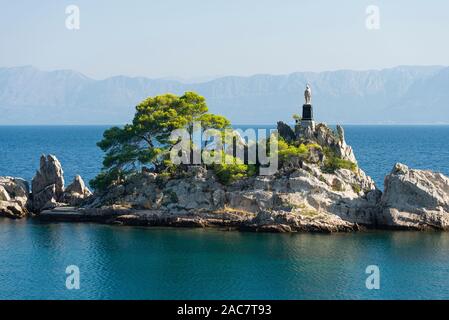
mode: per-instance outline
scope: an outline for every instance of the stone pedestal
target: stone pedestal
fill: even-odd
[[[313,108],[311,104],[305,104],[303,105],[302,116],[302,120],[305,121],[313,121]]]
[[[313,119],[313,108],[311,104],[304,104],[303,107],[301,123],[301,127],[302,127],[304,131],[305,129],[310,128],[313,132],[315,129],[315,123]]]
[[[301,122],[301,126],[303,130],[305,130],[309,128],[311,131],[315,131],[315,122],[312,120],[302,120]]]

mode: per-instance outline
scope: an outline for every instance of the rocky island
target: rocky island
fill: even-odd
[[[112,128],[106,131],[99,145],[106,153],[104,164],[105,168],[91,183],[94,188],[93,194],[80,176],[76,176],[71,184],[65,187],[62,165],[54,155],[41,156],[40,167],[30,184],[21,178],[0,177],[0,215],[9,218],[27,218],[51,221],[88,221],[124,225],[191,227],[215,227],[231,230],[274,232],[344,232],[362,230],[366,228],[419,230],[432,229],[449,230],[449,178],[439,173],[411,169],[399,162],[385,178],[384,192],[380,191],[372,180],[358,165],[353,150],[346,142],[343,127],[339,126],[334,130],[324,124],[314,122],[311,105],[307,104],[302,118],[293,127],[278,121],[277,156],[279,160],[277,171],[271,175],[259,175],[257,165],[246,165],[234,159],[231,165],[177,164],[170,163],[160,144],[167,143],[167,132],[154,129],[154,123],[161,124],[160,111],[183,110],[191,116],[193,107],[203,125],[219,129],[228,128],[229,124],[225,118],[207,113],[203,98],[192,93],[180,97],[166,95],[148,99],[139,104],[133,123],[122,128]],[[175,121],[171,118],[164,128],[188,125],[192,119]],[[240,139],[243,148],[247,151],[249,143]],[[159,146],[155,147],[152,137],[157,139]],[[235,157],[224,149],[227,157]]]

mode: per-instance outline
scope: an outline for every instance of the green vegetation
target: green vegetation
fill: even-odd
[[[352,188],[355,193],[360,193],[362,191],[360,186],[356,184],[352,184]]]
[[[324,172],[329,173],[334,173],[336,170],[341,169],[347,169],[355,172],[357,169],[357,165],[351,161],[342,159],[336,156],[334,152],[330,149],[328,148],[324,148],[323,150],[325,155],[325,159],[323,169]]]
[[[113,185],[125,182],[132,176],[137,174],[144,166],[158,173],[158,180],[161,184],[174,175],[183,171],[185,167],[172,163],[170,159],[170,153],[180,142],[187,143],[188,149],[200,148],[194,144],[194,134],[200,128],[195,128],[195,123],[201,123],[202,130],[215,129],[222,131],[222,151],[221,163],[208,165],[208,169],[214,170],[219,180],[224,184],[228,184],[257,173],[260,164],[247,165],[240,159],[225,153],[225,147],[238,142],[235,138],[224,134],[225,129],[232,129],[229,120],[222,116],[209,113],[205,98],[193,92],[186,92],[181,96],[166,94],[147,98],[137,105],[135,114],[132,122],[121,127],[113,127],[105,131],[102,140],[97,144],[104,152],[103,169],[90,183],[95,190],[102,191]],[[281,165],[293,159],[306,160],[316,163],[322,159],[322,152],[325,156],[325,161],[323,167],[324,172],[332,173],[336,170],[342,168],[355,171],[357,167],[354,163],[337,157],[330,148],[323,148],[318,144],[307,141],[294,141],[289,143],[273,134],[266,142],[268,152],[271,139],[278,139],[278,158]],[[184,134],[191,139],[181,138],[173,140],[171,135],[175,129],[185,129]],[[188,152],[182,156],[193,161],[193,154]]]
[[[123,180],[125,176],[125,172],[114,169],[112,169],[108,171],[103,171],[101,172],[93,179],[90,182],[91,187],[96,190],[102,190],[114,183]]]
[[[229,184],[243,178],[255,175],[257,171],[256,165],[248,165],[244,164],[242,160],[223,153],[222,158],[222,164],[214,164],[210,166],[215,172],[217,176],[221,183],[225,184]]]
[[[326,158],[325,163],[323,170],[324,172],[329,173],[334,173],[336,170],[341,169],[347,169],[353,171],[355,171],[357,168],[356,164],[348,160],[341,159],[336,157],[331,157],[333,158]]]
[[[173,94],[166,94],[147,98],[136,107],[136,111],[133,122],[122,127],[113,127],[105,131],[102,140],[97,144],[105,153],[102,172],[90,182],[92,187],[97,190],[104,190],[109,186],[123,181],[130,175],[136,172],[143,165],[148,165],[158,172],[172,173],[176,169],[169,159],[169,153],[171,149],[178,141],[169,141],[172,130],[186,128],[192,138],[194,130],[193,126],[194,122],[200,122],[204,128],[224,129],[230,127],[230,123],[225,117],[208,113],[208,109],[204,97],[192,92],[187,92],[180,97]]]
[[[319,215],[319,212],[315,210],[311,209],[304,209],[306,210],[302,210],[298,213],[300,213],[300,215],[308,217],[314,217]]]
[[[332,185],[332,189],[333,191],[337,191],[340,192],[345,191],[345,190],[342,184],[338,182],[333,181],[335,182]]]
[[[281,162],[295,156],[305,155],[307,153],[308,149],[304,144],[297,146],[290,144],[287,143],[284,139],[280,138],[279,140],[278,138],[278,153],[279,159]]]
[[[322,149],[318,144],[312,144],[296,143],[290,144],[282,138],[278,138],[278,158],[280,163],[284,163],[286,161],[295,157],[299,157],[305,159],[312,148]]]

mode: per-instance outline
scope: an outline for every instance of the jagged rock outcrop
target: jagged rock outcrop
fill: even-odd
[[[381,193],[375,187],[373,181],[360,170],[354,172],[349,170],[342,169],[332,174],[322,173],[317,165],[305,165],[304,168],[289,169],[272,176],[261,176],[248,178],[229,185],[223,185],[218,181],[213,172],[201,167],[191,167],[183,176],[167,179],[154,173],[143,173],[136,175],[126,183],[112,188],[100,196],[93,197],[91,201],[85,208],[88,212],[93,209],[105,210],[112,205],[136,210],[131,223],[141,222],[148,220],[147,224],[156,225],[168,220],[171,226],[174,218],[180,224],[192,219],[202,225],[216,224],[226,226],[233,225],[246,230],[269,231],[277,232],[286,231],[314,231],[329,232],[358,230],[360,225],[370,225],[375,221]]]
[[[385,189],[381,199],[382,213],[379,218],[379,225],[395,228],[416,229],[449,229],[449,178],[440,173],[430,171],[411,169],[405,165],[398,163],[394,167],[390,174],[385,179]]]
[[[337,155],[343,159],[345,159],[355,163],[357,163],[357,161],[355,155],[351,146],[347,145],[345,139],[345,135],[343,127],[339,125],[336,126],[338,137],[338,141],[335,146]]]
[[[200,225],[215,224],[220,220],[222,225],[237,225],[241,228],[263,231],[322,231],[326,232],[358,230],[361,225],[372,226],[377,220],[381,193],[376,187],[372,179],[360,169],[338,169],[331,173],[324,170],[324,156],[322,147],[333,148],[335,154],[345,155],[345,159],[355,160],[352,150],[345,142],[342,129],[335,133],[324,125],[317,125],[316,132],[300,137],[304,142],[319,143],[320,147],[311,147],[306,155],[293,156],[283,161],[277,173],[270,176],[259,176],[246,178],[227,185],[220,183],[214,172],[201,166],[190,166],[183,172],[169,178],[164,175],[144,171],[135,175],[123,184],[112,187],[106,193],[94,195],[84,208],[89,211],[93,209],[104,210],[112,205],[146,213],[141,215],[134,213],[133,223],[138,219],[150,219],[152,225],[165,221],[178,221],[195,220]],[[120,222],[129,221],[129,214]]]
[[[86,186],[81,176],[77,175],[71,184],[66,189],[64,186],[64,178],[62,166],[58,159],[53,155],[42,155],[40,161],[40,167],[32,181],[32,191],[29,203],[29,206],[32,212],[38,213],[44,210],[51,209],[60,206],[78,206],[86,199],[92,195],[91,191]]]
[[[298,124],[295,129],[297,138],[312,141],[317,143],[322,146],[326,146],[328,148],[338,157],[342,159],[350,161],[357,164],[357,161],[351,146],[347,145],[345,138],[343,126],[337,125],[335,133],[331,128],[322,123],[318,123],[313,131],[308,127],[305,128]]]
[[[67,204],[71,206],[77,206],[81,204],[85,199],[92,195],[92,193],[86,186],[84,181],[80,175],[76,175],[72,183],[64,190],[62,198],[62,202]]]
[[[3,216],[11,218],[22,218],[28,214],[27,206],[29,195],[29,187],[28,183],[24,180],[20,178],[6,177],[0,177],[0,216]]]
[[[213,171],[203,166],[184,166],[171,175],[155,173],[145,168],[122,183],[112,186],[105,192],[92,195],[79,175],[65,190],[61,165],[54,156],[41,157],[41,167],[33,181],[33,193],[31,199],[27,198],[27,185],[22,181],[0,180],[0,212],[5,215],[20,216],[28,203],[44,220],[97,221],[118,224],[189,227],[218,226],[233,229],[274,232],[293,232],[297,231],[330,232],[359,230],[364,227],[415,229],[449,229],[449,178],[441,174],[428,171],[410,169],[405,165],[397,164],[385,180],[385,193],[379,191],[371,178],[356,166],[343,162],[348,167],[329,167],[326,157],[335,157],[357,163],[351,147],[346,144],[343,128],[337,127],[336,133],[322,123],[302,130],[296,130],[296,145],[303,144],[308,153],[299,152],[282,159],[276,174],[268,176],[254,176],[241,179],[229,184],[223,184]],[[2,210],[2,206],[10,209],[6,215]]]
[[[39,212],[44,209],[55,207],[62,199],[64,191],[64,180],[62,167],[59,161],[55,156],[51,155],[46,156],[42,155],[40,159],[40,167],[32,181],[32,188],[31,207],[34,212]]]
[[[281,121],[280,120],[277,124],[277,129],[280,137],[282,137],[285,141],[290,142],[294,141],[296,138],[295,132],[294,132],[290,126],[285,123]]]

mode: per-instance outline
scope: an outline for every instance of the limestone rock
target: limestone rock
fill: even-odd
[[[322,123],[315,127],[297,131],[299,143],[315,143],[321,146],[311,146],[307,157],[292,157],[283,163],[275,175],[244,178],[228,185],[221,184],[212,170],[208,170],[203,166],[187,166],[169,178],[154,173],[150,174],[145,171],[134,175],[122,184],[114,186],[102,194],[96,194],[83,206],[91,210],[96,210],[106,206],[119,205],[136,210],[147,210],[160,213],[150,224],[164,223],[175,218],[182,220],[207,221],[207,225],[221,225],[241,227],[259,231],[323,231],[328,232],[358,230],[360,225],[372,226],[378,222],[381,193],[376,187],[373,180],[358,168],[354,170],[338,169],[331,173],[324,172],[325,148],[331,149],[335,155],[351,161],[356,162],[352,149],[346,145],[343,128],[337,127],[336,133]],[[285,135],[290,136],[292,132],[286,129]],[[277,124],[285,129],[286,124]]]
[[[351,147],[346,143],[345,138],[344,131],[343,127],[337,125],[337,132],[335,132],[330,128],[321,122],[320,124],[317,124],[313,131],[310,127],[306,127],[303,131],[300,126],[297,130],[297,134],[298,138],[304,138],[302,139],[313,141],[317,143],[322,146],[327,146],[334,152],[336,156],[342,159],[350,161],[357,164],[357,160]]]
[[[226,194],[224,190],[222,189],[218,189],[214,191],[212,195],[213,203],[216,208],[220,208],[224,206],[226,199]]]
[[[66,188],[63,194],[62,201],[63,202],[71,206],[76,206],[82,203],[82,201],[92,195],[92,193],[86,186],[84,181],[80,175],[76,175],[72,183]]]
[[[55,195],[56,193],[56,186],[57,185],[53,184],[48,186],[42,190],[38,193],[34,194],[32,194],[32,208],[35,213],[40,212],[40,211],[54,208],[59,205],[57,204],[59,203]]]
[[[282,137],[285,141],[290,142],[296,139],[295,134],[295,133],[291,127],[287,124],[281,121],[280,120],[277,124],[277,129],[280,137]]]
[[[212,171],[203,166],[184,166],[170,177],[146,170],[135,174],[121,184],[114,185],[104,193],[92,195],[79,175],[65,191],[61,165],[54,156],[42,157],[40,169],[33,180],[31,206],[36,211],[58,207],[61,201],[77,206],[82,203],[81,208],[75,208],[78,218],[95,221],[102,218],[122,224],[187,226],[203,227],[216,226],[266,232],[296,232],[300,231],[331,232],[359,230],[362,226],[413,229],[449,229],[449,177],[429,171],[411,169],[402,164],[396,164],[392,171],[385,179],[385,190],[384,194],[375,186],[374,181],[359,168],[351,170],[345,169],[326,170],[323,166],[328,148],[337,156],[355,163],[356,159],[351,147],[346,144],[343,127],[338,126],[335,132],[323,124],[319,124],[314,128],[298,128],[296,133],[300,143],[318,143],[321,147],[312,148],[307,157],[294,157],[282,164],[275,175],[244,178],[228,185],[221,184]],[[0,215],[19,217],[26,213],[29,190],[26,182],[16,178],[0,178]],[[46,212],[57,212],[60,207]]]
[[[296,215],[286,212],[264,212],[261,212],[254,218],[250,221],[248,226],[251,227],[257,231],[270,232],[290,232],[294,231],[313,232],[327,232],[325,233],[355,231],[359,229],[359,225],[348,222],[335,215],[328,215],[324,214],[313,217],[301,215]]]
[[[250,229],[262,231],[277,230],[307,231],[309,227],[314,231],[322,230],[327,232],[355,230],[357,225],[372,225],[376,220],[381,192],[376,189],[374,182],[361,171],[354,171],[341,169],[332,174],[326,174],[320,171],[320,165],[307,164],[307,170],[298,167],[287,173],[282,171],[272,176],[260,176],[241,180],[233,184],[225,186],[217,182],[212,172],[205,169],[193,169],[185,174],[162,182],[157,178],[149,180],[146,174],[138,174],[125,184],[113,187],[101,196],[95,195],[87,206],[91,208],[99,208],[105,205],[118,204],[139,210],[156,210],[163,212],[161,220],[173,217],[196,217],[200,219],[212,219],[209,215],[220,213],[231,213],[235,215],[234,220]],[[273,225],[284,225],[281,227],[273,227]],[[251,221],[256,215],[257,219]]]
[[[11,218],[22,218],[28,214],[27,205],[29,197],[29,187],[28,183],[24,180],[20,178],[6,177],[0,177],[0,216],[5,216]]]
[[[347,145],[345,140],[345,136],[343,127],[339,125],[337,125],[337,129],[338,137],[339,140],[335,147],[337,151],[337,156],[342,157],[340,158],[345,159],[357,164],[357,161],[351,146]]]
[[[47,208],[53,204],[61,202],[63,197],[64,189],[64,182],[62,166],[59,161],[55,156],[51,155],[46,156],[42,154],[40,161],[40,167],[32,181],[32,200],[31,207],[34,212],[39,212],[45,208]]]
[[[390,174],[385,179],[385,190],[381,200],[382,210],[382,214],[379,218],[379,225],[396,228],[419,229],[449,229],[449,178],[440,173],[435,173],[430,171],[411,169],[405,165],[398,163],[394,167]]]

